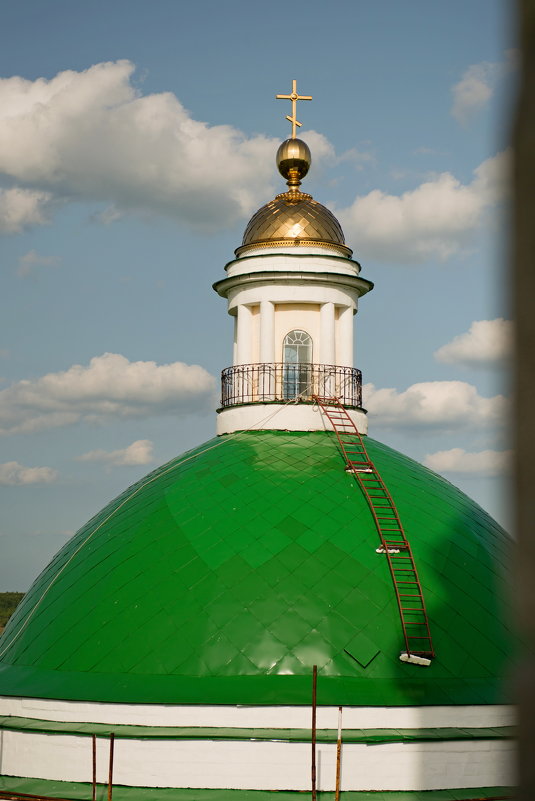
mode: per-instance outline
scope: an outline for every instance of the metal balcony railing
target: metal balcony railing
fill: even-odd
[[[362,372],[356,368],[319,364],[258,363],[232,366],[222,370],[222,387],[221,404],[222,408],[243,404],[257,403],[284,402],[295,399],[302,402],[311,401],[313,394],[325,397],[338,397],[344,406],[362,407]]]

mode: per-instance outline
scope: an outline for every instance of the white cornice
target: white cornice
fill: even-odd
[[[230,290],[240,287],[256,285],[265,285],[282,284],[287,285],[298,284],[317,285],[347,289],[358,293],[359,297],[373,289],[373,282],[356,276],[326,272],[311,272],[303,271],[295,272],[271,270],[240,274],[217,281],[213,285],[214,290],[222,297],[226,298]]]

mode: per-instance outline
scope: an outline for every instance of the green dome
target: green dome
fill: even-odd
[[[318,703],[352,705],[483,704],[504,702],[503,678],[512,643],[504,618],[502,574],[507,568],[508,536],[483,510],[455,487],[408,458],[367,437],[366,444],[397,505],[418,565],[437,656],[429,668],[399,662],[404,641],[386,558],[376,553],[379,541],[369,509],[354,477],[346,473],[332,433],[247,432],[212,440],[154,471],[107,506],[63,547],[29,590],[0,641],[0,685],[2,694],[76,700],[159,703],[256,704],[310,703],[312,665],[318,664]]]

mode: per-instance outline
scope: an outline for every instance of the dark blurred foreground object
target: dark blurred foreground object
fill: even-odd
[[[517,569],[519,622],[523,639],[527,641],[529,653],[524,655],[519,673],[517,693],[520,707],[520,745],[519,749],[520,789],[519,798],[523,801],[533,801],[535,797],[535,538],[535,417],[535,315],[533,306],[535,295],[535,14],[535,0],[518,0],[519,40],[522,53],[519,94],[514,136],[515,161],[514,174],[514,213],[512,235],[514,278],[514,313],[517,325],[515,384],[516,406],[514,419],[516,447],[515,483],[516,525],[519,540]]]

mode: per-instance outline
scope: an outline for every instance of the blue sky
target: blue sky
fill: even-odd
[[[93,3],[21,0],[3,7],[0,37],[0,315],[0,476],[2,560],[0,590],[24,590],[64,540],[117,493],[152,468],[214,435],[214,395],[220,369],[231,363],[231,327],[223,302],[210,288],[239,244],[249,216],[283,186],[273,161],[277,143],[288,135],[287,108],[274,94],[289,92],[293,77],[314,102],[302,103],[298,113],[315,162],[303,188],[335,211],[374,291],[362,300],[356,327],[356,366],[363,369],[371,434],[439,471],[507,525],[509,517],[504,492],[509,451],[507,361],[510,336],[506,247],[508,134],[515,79],[515,36],[510,4],[496,0],[310,2],[298,8],[283,2],[124,0]]]

